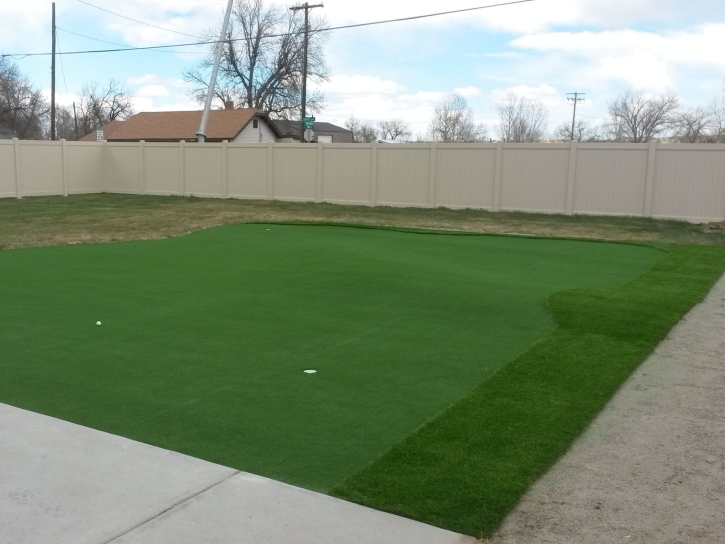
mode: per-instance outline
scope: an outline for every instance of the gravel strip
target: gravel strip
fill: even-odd
[[[609,544],[617,542],[651,544],[725,543],[725,275],[703,303],[694,308],[671,332],[667,338],[625,384],[591,426],[556,465],[532,487],[492,540],[493,544],[527,544],[546,543]]]

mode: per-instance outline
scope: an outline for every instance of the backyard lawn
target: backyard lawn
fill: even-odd
[[[526,490],[569,446],[632,371],[692,306],[701,300],[725,269],[725,247],[669,244],[637,244],[322,225],[257,223],[216,227],[169,239],[15,249],[0,252],[0,401],[12,405],[365,504],[478,537],[490,535]],[[0,233],[14,247],[52,244],[16,241],[33,229],[20,227]],[[105,232],[102,215],[97,216],[98,229]],[[59,224],[73,225],[72,213]]]

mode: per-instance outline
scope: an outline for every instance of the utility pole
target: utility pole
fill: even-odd
[[[567,100],[572,101],[574,105],[572,126],[571,133],[571,140],[575,140],[575,131],[576,117],[577,103],[586,101],[584,100],[585,93],[573,92],[575,93],[567,93]]]
[[[226,37],[229,19],[233,3],[233,0],[228,0],[228,3],[223,22],[221,34],[217,45],[217,49],[210,82],[205,102],[205,106],[202,115],[200,126],[196,134],[198,143],[205,143],[206,137],[206,128],[217,77],[219,65],[224,48],[224,40]]]
[[[300,142],[304,142],[304,137],[305,129],[304,120],[306,116],[306,99],[308,68],[308,53],[309,31],[309,10],[319,7],[324,9],[324,4],[320,3],[321,4],[310,5],[307,1],[306,3],[288,8],[295,12],[303,9],[305,13],[304,30],[303,59],[302,99],[301,104],[300,135]]]
[[[74,119],[75,127],[75,138],[77,142],[79,140],[78,133],[78,123],[77,121],[76,106],[74,101],[73,104]]]
[[[55,62],[56,54],[56,35],[55,12],[55,1],[52,4],[52,55],[51,78],[51,125],[50,129],[51,135],[51,140],[56,140],[56,115],[55,92],[55,76],[56,66]]]

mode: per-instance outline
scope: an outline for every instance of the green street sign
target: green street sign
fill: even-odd
[[[303,118],[304,124],[306,130],[313,130],[314,128],[315,117],[311,116]]]

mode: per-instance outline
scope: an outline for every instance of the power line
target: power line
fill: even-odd
[[[199,36],[177,31],[162,27],[142,21],[129,17],[120,14],[98,6],[85,1],[86,0],[76,0],[79,2],[94,8],[125,19],[141,24],[158,29],[177,34],[195,38],[204,39]]]
[[[533,2],[537,0],[515,0],[507,2],[476,7],[429,14],[370,22],[345,25],[318,30],[311,31],[313,34],[331,31],[340,30],[415,20],[486,9],[520,4]],[[137,47],[131,47],[115,49],[93,50],[73,51],[62,53],[65,55],[88,54],[164,49],[176,47],[186,47],[218,44],[217,40],[155,46]],[[13,54],[0,54],[0,57],[4,57],[23,58],[31,56],[47,56],[51,53],[17,53]],[[297,32],[265,35],[260,37],[265,39],[290,36],[303,34],[304,31]],[[232,42],[245,41],[245,38],[235,38],[237,39],[225,40]]]
[[[126,44],[118,43],[100,39],[89,36],[65,29],[57,26],[57,30],[83,38],[90,40],[108,44],[113,45],[124,47],[131,47]],[[152,51],[160,53],[183,54],[188,55],[199,54],[194,52],[182,52],[162,50],[154,50]]]

